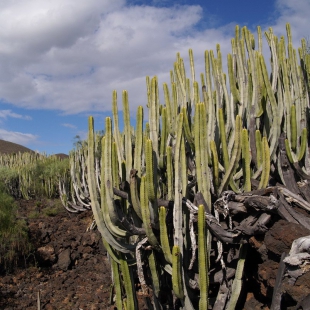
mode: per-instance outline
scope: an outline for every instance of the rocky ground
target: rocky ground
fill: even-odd
[[[247,287],[247,294],[244,309],[262,309],[266,310],[270,308],[281,256],[282,253],[289,253],[293,241],[301,237],[310,235],[310,231],[298,224],[292,223],[282,220],[277,220],[267,233],[259,240],[253,237],[250,239],[251,247],[247,257],[245,270]],[[306,271],[305,273],[298,277],[295,283],[291,282],[289,277],[285,277],[282,283],[281,290],[283,293],[283,297],[281,305],[281,309],[291,309],[302,310],[310,309],[310,303],[306,306],[300,306],[297,304],[310,295],[310,272]]]
[[[30,240],[33,246],[33,252],[27,257],[23,258],[16,269],[9,273],[5,273],[0,276],[0,309],[11,310],[37,309],[38,292],[40,295],[41,309],[52,310],[65,310],[112,309],[109,302],[110,298],[111,276],[109,262],[102,244],[100,234],[96,231],[86,231],[92,221],[91,211],[78,214],[70,214],[63,210],[53,216],[44,214],[44,208],[56,202],[50,201],[35,202],[31,201],[18,201],[19,207],[19,216],[27,218]]]
[[[20,200],[19,205],[19,216],[26,218],[29,229],[30,240],[33,246],[33,250],[29,256],[24,258],[19,262],[19,266],[11,271],[6,270],[0,276],[0,309],[7,310],[37,309],[38,293],[40,297],[41,309],[52,310],[70,310],[115,309],[110,300],[111,277],[109,262],[102,244],[100,234],[96,231],[86,231],[92,221],[92,212],[86,212],[79,214],[71,214],[62,209],[56,214],[47,214],[43,211],[54,201],[46,201],[38,202]],[[267,233],[259,238],[251,237],[245,268],[245,278],[241,301],[237,309],[270,309],[270,304],[276,280],[281,254],[289,252],[293,241],[300,237],[310,235],[310,231],[300,225],[287,222],[279,218],[274,221]],[[307,269],[293,284],[288,277],[282,282],[283,301],[280,309],[310,309],[305,306],[295,306],[310,294],[310,273]],[[139,301],[140,309],[146,309],[141,298]],[[309,213],[304,215],[309,217]]]

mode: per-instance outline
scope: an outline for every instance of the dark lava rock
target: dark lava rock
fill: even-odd
[[[70,256],[71,252],[69,248],[68,248],[63,251],[59,253],[58,257],[58,261],[57,264],[59,268],[63,270],[67,270],[71,264],[71,258]]]
[[[268,309],[268,308],[258,301],[257,301],[252,293],[249,293],[247,297],[246,302],[245,302],[243,310],[263,310]]]
[[[310,295],[310,273],[309,271],[297,278],[297,279],[293,286],[289,278],[285,276],[282,286],[282,291],[289,295],[292,298],[297,302],[302,301],[306,296]]]
[[[51,264],[55,262],[56,260],[56,256],[54,247],[51,245],[47,245],[45,246],[37,248],[36,255],[39,261],[45,263],[49,263]]]
[[[290,250],[293,241],[303,236],[309,235],[310,231],[299,224],[291,223],[284,220],[280,220],[274,224],[270,230],[266,233],[265,237],[264,242],[268,250],[269,251],[279,256],[281,256],[283,252],[288,253]]]
[[[259,265],[258,271],[258,275],[260,286],[260,294],[265,297],[272,298],[273,289],[275,285],[276,278],[279,265],[279,263],[271,260],[268,260]]]

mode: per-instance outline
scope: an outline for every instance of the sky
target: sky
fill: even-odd
[[[246,26],[254,33],[258,24],[265,30],[272,26],[275,35],[286,35],[285,25],[288,21],[291,25],[294,47],[299,47],[301,38],[310,38],[310,0],[182,0],[178,1],[166,0],[89,0],[85,1],[67,0],[44,1],[40,0],[0,0],[0,139],[17,143],[39,152],[48,154],[67,153],[73,149],[76,135],[83,139],[87,137],[87,120],[90,115],[94,116],[96,130],[104,130],[104,118],[111,115],[112,90],[118,90],[118,106],[121,107],[122,90],[127,90],[133,123],[137,106],[146,106],[146,76],[158,75],[160,91],[164,82],[169,83],[169,74],[178,51],[188,64],[188,49],[193,49],[197,75],[204,70],[204,50],[214,50],[218,42],[221,46],[223,60],[231,50],[230,40],[234,35],[235,25]]]

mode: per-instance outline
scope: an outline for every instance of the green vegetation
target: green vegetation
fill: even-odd
[[[16,263],[20,256],[25,256],[30,252],[31,248],[28,238],[27,226],[25,221],[21,219],[17,219],[17,207],[14,201],[14,198],[7,194],[4,189],[4,185],[0,182],[0,264],[7,270],[11,267]]]
[[[135,129],[130,123],[128,91],[123,91],[122,96],[124,131],[120,133],[117,93],[112,94],[112,117],[105,118],[105,131],[94,133],[94,117],[89,117],[88,141],[78,141],[67,162],[39,155],[14,155],[10,157],[0,156],[0,179],[15,197],[29,198],[35,196],[59,197],[67,210],[74,212],[82,211],[91,207],[97,226],[110,257],[115,285],[116,304],[119,308],[136,309],[137,301],[134,290],[137,276],[150,309],[159,309],[163,306],[171,308],[177,303],[185,310],[206,309],[216,303],[223,303],[221,309],[236,309],[243,282],[243,271],[246,260],[247,247],[230,232],[234,229],[233,212],[229,213],[228,196],[268,187],[271,177],[286,186],[289,181],[285,168],[290,165],[305,179],[310,179],[309,127],[310,59],[304,39],[298,51],[293,48],[290,28],[287,24],[287,39],[275,37],[271,28],[264,34],[272,56],[265,58],[262,52],[262,33],[259,26],[257,30],[258,42],[257,49],[253,34],[246,28],[236,27],[235,36],[231,41],[232,52],[227,57],[227,75],[224,71],[220,44],[215,50],[205,51],[205,67],[198,79],[195,71],[193,51],[189,50],[190,68],[189,78],[186,72],[183,58],[178,53],[170,75],[170,85],[164,83],[164,104],[160,103],[158,77],[146,78],[148,119],[144,126],[144,110],[141,105],[137,110],[137,119]],[[228,284],[226,298],[218,288],[221,282],[213,282],[216,272],[221,272],[229,265],[236,273]],[[211,228],[211,224],[220,227],[220,218],[230,230],[222,239]],[[42,212],[48,216],[53,216],[59,209],[51,207]],[[229,251],[239,254],[232,264],[228,255]],[[280,159],[287,155],[286,167]],[[3,221],[10,219],[10,215],[4,215]],[[147,290],[148,286],[153,290],[151,295]]]
[[[65,212],[65,210],[60,200],[57,199],[52,201],[50,199],[49,203],[50,204],[46,207],[42,209],[42,211],[43,215],[49,217],[53,217],[61,213]]]
[[[7,189],[9,194],[16,198],[22,198],[26,199],[43,197],[54,198],[59,196],[59,184],[61,180],[66,185],[70,184],[69,163],[69,158],[61,159],[56,156],[47,156],[43,154],[29,153],[20,153],[16,154],[0,154],[0,181],[4,183]]]
[[[35,210],[30,211],[29,218],[33,218],[55,216],[65,210],[62,205],[59,199],[59,185],[70,187],[70,182],[69,159],[61,159],[55,156],[47,156],[30,152],[21,153],[1,154],[0,157],[0,264],[6,271],[17,262],[19,258],[28,254],[31,248],[28,238],[27,226],[25,221],[17,218],[18,209],[14,201],[16,198],[31,199],[40,199],[44,198],[50,203],[44,207],[37,202]]]
[[[45,197],[42,203],[37,203],[37,206],[27,214],[27,218],[34,219],[48,217],[53,217],[57,215],[65,212],[65,210],[62,204],[60,199],[46,199]]]
[[[145,275],[153,292],[153,297],[149,298],[147,292],[143,292],[154,309],[160,308],[159,304],[172,306],[174,296],[184,309],[207,309],[211,300],[221,302],[231,309],[236,309],[243,282],[243,269],[246,258],[246,247],[232,241],[228,248],[240,254],[235,265],[236,275],[224,298],[214,285],[210,290],[209,274],[226,268],[222,242],[213,240],[210,230],[204,227],[204,222],[212,217],[214,223],[219,221],[212,214],[226,218],[227,226],[232,229],[234,224],[228,210],[226,197],[232,192],[239,193],[267,187],[271,177],[284,185],[289,181],[280,160],[286,153],[292,167],[310,178],[309,130],[310,56],[307,51],[304,39],[298,51],[293,48],[290,28],[287,24],[287,39],[275,37],[271,28],[264,34],[272,56],[265,58],[262,53],[262,32],[258,26],[258,44],[256,50],[254,36],[247,28],[236,27],[235,36],[231,41],[232,51],[227,57],[228,74],[224,73],[221,49],[218,44],[215,51],[205,51],[205,68],[198,80],[195,72],[193,51],[189,50],[190,68],[190,78],[187,77],[183,59],[178,53],[171,74],[170,86],[164,84],[164,104],[160,103],[157,77],[146,78],[147,92],[148,121],[143,128],[144,120],[143,106],[138,108],[136,127],[130,125],[128,92],[123,90],[122,99],[124,122],[124,132],[119,131],[117,92],[113,92],[112,106],[113,118],[106,117],[104,137],[98,137],[94,131],[94,120],[90,116],[88,141],[75,153],[84,154],[83,158],[73,154],[75,159],[73,183],[84,202],[90,199],[95,220],[111,259],[114,273],[122,273],[120,284],[130,304],[134,303],[130,289],[127,267],[132,275],[137,273],[143,290],[145,291]],[[219,200],[227,209],[222,216],[215,207]],[[125,274],[123,263],[125,256],[128,263]],[[120,298],[118,286],[115,298]],[[165,302],[161,298],[163,293],[166,297]],[[266,59],[271,59],[269,67]]]

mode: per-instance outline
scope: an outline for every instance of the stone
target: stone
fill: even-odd
[[[294,240],[299,238],[310,234],[310,231],[299,224],[291,223],[283,220],[279,220],[279,221],[275,223],[269,231],[265,234],[264,242],[268,250],[269,251],[279,256],[281,256],[283,252],[289,253],[292,244]]]
[[[68,269],[71,264],[70,249],[65,249],[65,250],[58,254],[58,260],[57,264],[60,269],[64,270],[68,270]]]
[[[297,302],[302,301],[306,296],[310,295],[310,271],[309,271],[299,277],[293,285],[292,284],[289,277],[285,277],[282,284],[282,291],[285,292],[293,299]]]
[[[51,245],[45,245],[47,246],[39,247],[37,250],[37,255],[38,259],[44,262],[47,262],[54,263],[56,260],[55,250],[53,246]]]
[[[268,260],[259,265],[258,270],[258,275],[260,286],[260,294],[263,296],[270,298],[272,297],[273,287],[274,289],[278,269],[279,265],[280,264],[271,260]]]

